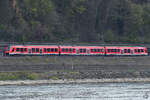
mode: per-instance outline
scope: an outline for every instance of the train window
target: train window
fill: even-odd
[[[91,53],[92,52],[95,50],[91,49]]]
[[[69,52],[72,52],[72,48],[71,49],[70,47]]]
[[[27,48],[24,48],[25,53],[27,50]]]
[[[108,52],[110,52],[110,49],[108,49]]]
[[[104,52],[102,48],[101,51],[102,52]]]
[[[59,49],[55,48],[55,52],[59,51],[57,50]]]
[[[112,52],[115,50],[111,49],[111,53]]]
[[[134,53],[137,53],[137,49],[133,50],[136,52]]]
[[[128,49],[128,53],[131,53],[131,51],[132,50]]]
[[[100,52],[100,49],[97,49],[97,52]]]
[[[138,48],[138,52],[141,52],[140,48],[139,50]]]
[[[16,51],[19,52],[20,51],[19,48],[16,48]]]
[[[50,52],[50,48],[47,48],[47,52]]]
[[[62,48],[62,52],[65,52],[65,50],[66,49]]]
[[[50,48],[52,49],[49,51],[54,52],[54,48]]]
[[[117,49],[114,49],[114,52],[117,52]]]
[[[124,49],[124,53],[127,53],[127,49]]]
[[[120,52],[120,49],[117,49],[117,52]]]
[[[25,49],[21,48],[21,52],[25,51],[23,50]]]
[[[48,49],[44,48],[44,52],[47,52],[47,50]]]
[[[39,52],[39,48],[36,48],[36,52]]]
[[[143,48],[142,50],[141,48],[141,52],[144,52]]]
[[[75,49],[73,47],[73,52],[75,52]]]
[[[86,49],[83,49],[83,52],[86,53]]]
[[[79,49],[80,53],[82,53],[82,49]]]
[[[35,48],[32,48],[32,52],[35,52]]]
[[[12,52],[14,52],[14,48],[12,48]]]
[[[68,50],[70,49],[66,48],[66,52],[70,51]]]
[[[94,49],[94,52],[97,52],[97,49]]]

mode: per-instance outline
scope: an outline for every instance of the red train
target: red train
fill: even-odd
[[[130,46],[75,46],[55,45],[9,45],[4,51],[4,55],[36,55],[74,55],[79,55],[96,56],[109,56],[113,55],[128,56],[135,56],[139,55],[144,56],[148,55],[148,52],[146,47]]]

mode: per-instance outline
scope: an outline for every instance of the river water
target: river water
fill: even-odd
[[[146,83],[99,83],[95,84],[53,84],[39,85],[35,85],[17,86],[0,86],[0,100],[150,100],[150,84]]]

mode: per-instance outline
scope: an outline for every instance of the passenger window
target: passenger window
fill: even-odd
[[[135,53],[137,53],[137,49],[135,49]]]
[[[20,51],[19,48],[16,48],[16,51],[19,52]]]
[[[35,48],[32,48],[32,52],[35,52]]]
[[[68,50],[70,49],[66,48],[66,52],[70,51]]]
[[[22,53],[24,51],[22,47],[21,50]]]
[[[97,52],[96,48],[95,50],[94,48],[94,52]]]
[[[72,52],[72,50],[73,49],[69,48],[69,52]]]
[[[100,49],[97,49],[97,52],[100,52]]]
[[[124,49],[124,53],[127,53],[127,49]]]
[[[104,52],[102,48],[101,51],[102,52]]]
[[[27,50],[27,48],[24,48],[25,53]]]
[[[54,52],[54,48],[51,48],[51,52]]]
[[[75,52],[75,49],[73,47],[73,52]]]
[[[91,49],[91,53],[92,52],[95,50]]]
[[[120,52],[120,49],[117,49],[117,52]]]
[[[44,52],[47,52],[46,48],[44,48]]]
[[[39,48],[36,48],[36,52],[39,52]]]
[[[110,53],[110,49],[108,49],[109,54]]]
[[[47,52],[50,52],[50,48],[47,48]]]
[[[78,50],[81,52],[79,53],[82,53],[82,49]]]
[[[139,54],[141,51],[139,48],[138,50]]]
[[[128,53],[131,53],[131,51],[132,50],[128,49]]]
[[[143,48],[142,50],[141,48],[141,52],[144,52]]]
[[[83,52],[86,53],[86,49],[83,49]]]
[[[66,49],[62,48],[62,52],[65,52],[65,50]]]
[[[113,49],[111,49],[111,52],[113,52]]]
[[[14,52],[14,48],[12,48],[12,52]]]
[[[117,49],[114,49],[114,52],[117,52]]]
[[[55,48],[55,52],[59,51],[57,50],[59,49]]]

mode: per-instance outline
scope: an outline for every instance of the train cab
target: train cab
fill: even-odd
[[[6,46],[8,47],[5,47],[3,52],[2,55],[7,56],[9,55],[10,47],[11,46]]]

